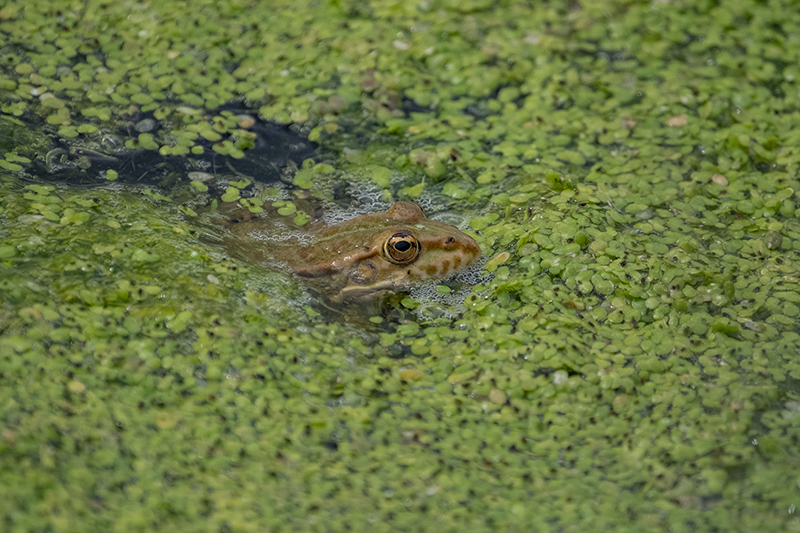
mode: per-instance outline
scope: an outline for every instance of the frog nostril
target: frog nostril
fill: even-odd
[[[448,237],[445,241],[445,245],[449,246],[455,243],[455,239],[451,236],[452,237]]]

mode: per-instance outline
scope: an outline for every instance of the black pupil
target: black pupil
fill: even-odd
[[[407,251],[411,248],[411,244],[407,241],[400,241],[396,243],[395,244],[395,249],[401,252],[403,252]]]

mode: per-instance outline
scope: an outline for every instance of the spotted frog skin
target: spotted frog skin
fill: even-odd
[[[428,219],[421,208],[415,203],[401,201],[394,204],[386,212],[363,215],[333,226],[311,227],[304,236],[285,232],[283,237],[275,239],[269,235],[277,233],[269,218],[253,215],[243,208],[230,215],[226,224],[233,233],[249,238],[246,246],[240,248],[241,254],[260,261],[288,264],[294,273],[335,303],[364,301],[380,295],[405,290],[424,281],[444,279],[472,264],[480,255],[480,249],[476,241],[453,226]]]

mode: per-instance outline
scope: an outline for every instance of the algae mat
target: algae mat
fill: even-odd
[[[5,2],[0,11],[0,527],[4,531],[491,531],[798,531],[800,432],[800,226],[797,199],[800,150],[800,14],[792,2],[700,1],[522,3],[479,0],[406,2],[84,1]],[[332,312],[286,272],[226,258],[206,212],[219,203],[238,201],[256,212],[272,208],[302,226],[319,206],[342,215],[375,209],[397,199],[417,199],[433,215],[475,234],[487,259],[474,283],[416,290],[377,316]]]

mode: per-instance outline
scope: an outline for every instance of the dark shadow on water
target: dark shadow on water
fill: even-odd
[[[107,184],[106,172],[112,170],[118,173],[117,182],[159,187],[169,189],[191,181],[190,172],[201,172],[215,176],[225,176],[235,179],[248,178],[264,183],[274,183],[291,176],[296,168],[306,159],[321,160],[317,144],[308,140],[297,128],[262,120],[246,109],[230,105],[206,113],[207,117],[217,116],[224,112],[248,117],[253,120],[246,130],[255,136],[241,159],[217,153],[213,148],[215,143],[200,137],[193,143],[203,148],[203,154],[161,155],[158,150],[126,147],[124,141],[137,138],[138,133],[146,132],[156,137],[163,126],[151,113],[141,113],[120,124],[118,132],[105,131],[69,140],[52,132],[44,132],[50,142],[47,150],[33,160],[24,172],[30,180],[86,186]]]

